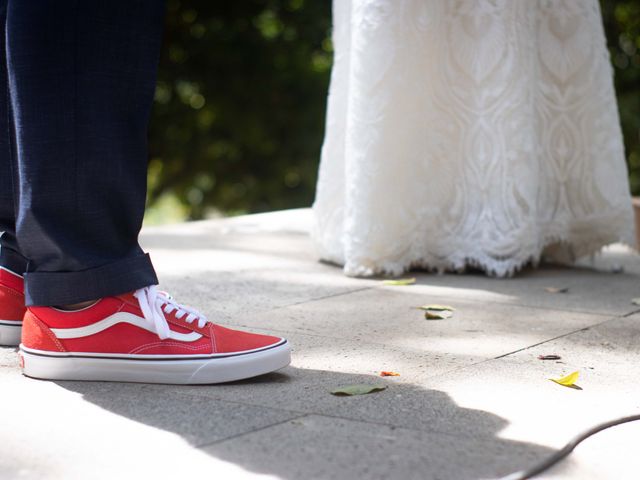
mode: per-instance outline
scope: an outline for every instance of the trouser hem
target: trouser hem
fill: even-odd
[[[73,304],[131,292],[144,287],[158,284],[158,280],[148,253],[111,263],[87,270],[74,272],[29,272],[25,274],[25,302],[27,306],[60,306]]]
[[[28,260],[23,256],[19,253],[9,248],[2,246],[0,249],[0,266],[12,271],[13,272],[20,275],[24,275],[24,273],[27,269]]]

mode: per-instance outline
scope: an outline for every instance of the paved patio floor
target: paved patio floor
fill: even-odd
[[[219,323],[288,337],[294,346],[293,365],[276,373],[232,384],[195,387],[88,382],[45,382],[22,377],[14,349],[0,348],[0,479],[56,479],[189,478],[226,480],[238,478],[311,479],[493,479],[535,464],[585,428],[613,418],[640,412],[640,308],[630,302],[640,295],[640,258],[623,246],[615,246],[573,268],[550,266],[524,271],[510,279],[490,279],[478,273],[440,275],[416,272],[414,286],[387,286],[379,279],[346,278],[338,267],[318,262],[307,234],[310,221],[308,209],[145,229],[143,238],[166,288],[183,303],[195,306]],[[540,479],[640,479],[640,421],[599,433],[579,446],[572,456]],[[328,392],[335,387],[358,383],[385,384],[386,391],[355,397],[335,397]],[[449,304],[457,309],[451,319],[428,321],[416,307],[428,303]],[[579,390],[562,387],[547,379],[580,370]],[[539,354],[558,354],[560,361],[538,360]],[[567,293],[549,293],[546,287],[568,288]],[[399,372],[397,377],[379,377],[382,370]]]

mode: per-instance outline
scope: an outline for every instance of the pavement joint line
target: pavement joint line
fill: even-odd
[[[241,433],[207,443],[193,445],[194,447],[200,449],[240,437],[306,417],[311,416],[317,416],[386,427],[430,434],[444,435],[456,438],[460,436],[459,434],[436,429],[412,428],[407,426],[352,417],[343,416],[313,411],[304,411],[284,409],[258,403],[246,402],[202,395],[196,392],[181,392],[175,391],[174,394],[196,397],[203,397],[224,403],[235,404],[262,408],[294,414],[294,417],[277,422],[249,431]],[[457,367],[435,375],[431,379],[447,375],[452,371],[461,370],[473,366],[488,362],[541,344],[595,327],[614,320],[619,317],[608,319],[604,322],[570,332],[502,356],[483,360],[469,365]],[[157,387],[157,385],[138,384],[143,388],[148,386]],[[408,383],[414,385],[413,381]]]
[[[312,303],[317,301],[321,301],[327,299],[359,292],[375,288],[375,286],[369,286],[365,287],[360,287],[352,290],[334,293],[323,296],[299,301],[288,304],[276,306],[270,308],[265,310],[264,312],[272,312],[272,311],[290,307],[308,303]]]
[[[592,327],[600,325],[606,322],[601,322],[601,323],[586,327],[570,332],[548,339],[542,341],[501,355],[485,361],[496,360],[524,351],[544,344],[562,338],[569,336],[573,334],[585,331],[591,329]],[[478,363],[483,363],[482,361]]]
[[[486,358],[464,365],[453,367],[449,370],[445,370],[432,375],[426,375],[426,378],[432,379],[444,375],[460,370],[478,365],[487,362],[503,358],[526,350],[579,332],[588,330],[614,320],[627,317],[625,316],[608,317],[606,320],[575,330],[561,334],[555,337],[549,338],[533,344],[525,346],[516,350],[505,353],[495,357]],[[345,340],[345,337],[335,337],[316,334],[305,333],[297,331],[276,329],[271,328],[266,329],[253,325],[243,324],[239,326],[250,328],[254,328],[276,333],[292,334],[326,339],[331,340]],[[409,353],[413,353],[418,355],[424,353],[423,351],[407,347],[398,347],[384,343],[365,341],[367,345],[382,347],[390,349],[392,351],[397,350],[401,350],[405,351],[410,349]],[[363,343],[359,339],[356,341]],[[362,375],[368,375],[363,372]]]
[[[492,359],[484,360],[487,361],[494,360],[503,358],[544,344],[562,338],[578,333],[589,330],[593,328],[601,326],[613,321],[628,317],[630,314],[625,314],[623,315],[615,316],[607,319],[601,322],[564,334],[533,344],[511,352],[506,353]]]
[[[179,395],[184,395],[214,400],[224,403],[255,407],[259,407],[276,411],[290,413],[296,415],[295,417],[268,425],[254,430],[211,442],[211,444],[221,442],[233,438],[278,425],[301,418],[312,415],[322,416],[341,420],[352,421],[387,427],[404,429],[419,432],[432,433],[448,435],[454,437],[460,436],[457,434],[437,429],[429,429],[413,428],[380,421],[376,421],[321,412],[313,411],[294,410],[275,407],[258,403],[235,400],[231,400],[218,397],[211,397],[197,393],[198,392],[180,392]],[[406,382],[412,385],[416,385],[411,382]],[[394,386],[391,383],[389,387]]]
[[[255,324],[240,323],[240,322],[231,323],[227,322],[228,325],[261,330],[268,332],[291,334],[325,339],[330,340],[344,340],[355,341],[369,345],[389,348],[392,350],[409,350],[414,353],[419,354],[424,353],[422,350],[414,349],[410,347],[402,347],[387,343],[375,342],[368,340],[364,341],[360,339],[353,338],[337,337],[333,336],[287,329],[271,328],[265,328]],[[539,342],[504,354],[497,357],[488,358],[482,361],[492,360],[518,352],[528,348],[536,346],[584,330],[603,324],[609,321],[630,316],[624,315],[612,317],[601,314],[595,314],[602,317],[605,316],[607,320],[584,327],[580,329],[571,331]]]
[[[200,449],[206,448],[214,445],[220,443],[255,433],[266,429],[284,424],[293,421],[309,416],[309,414],[304,414],[298,416],[277,422],[249,431],[237,434],[221,439],[206,443],[199,444],[195,444],[194,447]]]
[[[387,286],[382,283],[384,279],[365,287],[359,287],[346,291],[334,293],[319,297],[307,299],[281,305],[274,306],[254,313],[262,313],[313,302],[367,290],[378,289],[385,289]],[[579,313],[589,315],[595,315],[606,316],[617,314],[610,312],[595,312],[592,310],[585,310],[562,307],[550,306],[546,306],[537,304],[533,305],[524,303],[493,300],[491,303],[527,308],[574,313]],[[222,274],[226,273],[235,275],[250,272],[255,272],[255,269],[248,268],[237,270],[223,270],[215,272]],[[477,300],[465,300],[466,302],[475,303],[488,303]],[[638,309],[624,315],[631,315],[640,312],[640,309]],[[435,286],[439,286],[426,283],[418,285]],[[265,269],[269,271],[274,269]],[[405,272],[409,274],[413,272]]]
[[[259,407],[270,410],[287,413],[300,416],[308,415],[310,413],[305,411],[282,408],[262,404],[222,398],[218,396],[208,396],[192,391],[178,391],[174,390],[172,393],[185,396],[196,397],[199,399],[207,399],[217,401],[223,403],[242,405],[244,406]],[[158,387],[161,384],[149,384],[149,385]]]
[[[409,426],[396,424],[368,419],[338,415],[309,410],[309,411],[285,409],[262,404],[258,403],[225,399],[217,396],[211,397],[193,391],[189,392],[180,392],[179,395],[184,395],[218,401],[223,403],[234,404],[253,407],[258,407],[293,414],[297,416],[287,419],[246,432],[241,433],[201,445],[194,445],[198,448],[202,448],[273,427],[306,417],[311,416],[318,416],[385,427],[429,434],[445,435],[454,438],[459,438],[462,434],[439,429],[425,428],[413,428]],[[430,379],[442,376],[447,376],[450,371],[461,370],[469,366],[457,367],[445,372],[441,372]],[[494,360],[495,359],[488,359],[483,361],[474,363],[471,366]],[[436,388],[432,386],[421,386],[424,388],[429,389]],[[405,382],[409,385],[417,385],[413,382]],[[487,435],[487,438],[494,438],[494,435]],[[389,387],[393,388],[394,384],[390,384]],[[581,330],[586,330],[591,327],[587,327]]]
[[[196,445],[196,448],[204,448],[230,440],[281,425],[307,417],[313,416],[322,417],[377,426],[382,427],[387,427],[393,430],[402,430],[428,434],[447,436],[453,438],[458,438],[466,436],[463,434],[439,429],[423,428],[413,428],[409,426],[375,421],[364,419],[330,414],[318,412],[300,412],[299,416],[261,427],[251,431],[241,433],[205,444],[201,445]],[[496,438],[491,434],[487,434],[482,437],[491,438]],[[250,406],[257,406],[253,404],[245,404]],[[234,402],[237,403],[244,404],[243,402]]]
[[[518,303],[513,303],[496,301],[493,303],[512,306],[530,309],[534,309],[551,311],[555,311],[569,313],[577,313],[586,315],[599,316],[604,316],[608,317],[612,315],[616,316],[616,313],[608,312],[595,312],[592,310],[586,310],[566,308],[561,307],[538,305],[533,305]]]
[[[595,312],[592,310],[585,310],[554,306],[548,306],[537,304],[531,304],[516,302],[512,302],[497,300],[493,300],[490,302],[486,302],[479,300],[467,299],[463,301],[471,303],[489,303],[527,308],[575,313],[579,313],[589,315],[603,316],[616,315],[616,313],[610,312]],[[371,289],[386,289],[388,286],[381,282],[368,287]],[[418,285],[437,287],[441,286],[428,283],[424,284],[415,284]],[[640,308],[630,313],[624,315],[629,315],[640,311]],[[411,272],[405,272],[408,276]],[[450,287],[456,290],[457,287]]]
[[[309,416],[313,415],[342,420],[361,423],[378,426],[389,427],[394,430],[404,430],[429,434],[436,434],[456,438],[465,437],[466,435],[462,433],[458,433],[439,429],[425,428],[413,428],[408,426],[363,419],[347,417],[343,416],[324,413],[316,413],[312,412],[304,416]],[[476,435],[476,438],[496,438],[494,434],[489,433],[485,434]],[[458,407],[462,408],[456,403],[457,408]]]
[[[449,432],[442,432],[435,430],[414,429],[409,427],[400,427],[393,424],[382,422],[378,422],[316,412],[308,412],[279,408],[258,403],[245,402],[234,400],[230,400],[218,397],[210,397],[194,392],[180,392],[176,391],[175,394],[209,398],[220,402],[257,407],[294,414],[298,414],[298,416],[254,430],[209,443],[202,446],[196,446],[199,448],[231,439],[240,436],[248,434],[310,415],[317,415],[350,421],[354,421],[396,428],[400,428],[431,433],[446,434]],[[617,316],[595,324],[562,334],[499,356],[485,359],[462,366],[458,366],[427,378],[433,379],[446,375],[448,375],[452,372],[465,369],[495,360],[497,360],[543,344],[603,325],[621,318],[627,317],[633,313]],[[386,344],[372,343],[372,345],[389,346]]]
[[[457,366],[450,369],[431,376],[425,377],[431,380],[441,377],[450,375],[452,372],[461,371],[465,369],[504,358],[509,356],[553,341],[562,338],[600,326],[612,321],[625,317],[623,316],[615,316],[601,322],[585,327],[536,343],[511,352],[506,353],[499,356],[485,359],[465,365]]]
[[[640,309],[624,314],[618,314],[611,312],[595,312],[592,310],[585,310],[535,304],[536,305],[515,302],[499,301],[494,300],[489,302],[479,300],[467,299],[462,302],[477,304],[486,304],[488,303],[502,305],[506,305],[521,308],[572,313],[578,313],[587,315],[604,317],[624,315],[629,315],[640,312]],[[295,306],[318,301],[368,290],[381,289],[385,285],[372,285],[370,286],[357,288],[352,290],[330,294],[325,296],[298,301],[288,304],[275,306],[256,313],[271,312],[275,310],[283,309]]]
[[[360,344],[364,344],[379,347],[383,347],[392,351],[409,351],[409,353],[424,354],[425,351],[410,347],[398,346],[392,344],[368,341],[364,341],[360,339],[354,339],[316,334],[307,333],[298,331],[269,328],[263,328],[256,325],[240,324],[230,324],[228,325],[261,330],[268,332],[299,335],[325,339],[330,340],[356,341]],[[492,358],[488,359],[489,360],[494,359]]]
[[[263,430],[272,426],[275,426],[308,416],[315,415],[344,420],[349,421],[355,421],[374,425],[385,426],[395,428],[401,428],[418,432],[439,433],[450,435],[455,437],[457,435],[450,432],[442,432],[437,430],[425,429],[418,429],[404,426],[400,426],[390,423],[368,420],[313,411],[294,410],[275,407],[258,403],[226,399],[218,396],[211,397],[193,391],[189,392],[174,392],[179,395],[183,395],[213,400],[223,403],[240,405],[254,407],[259,407],[270,410],[294,414],[297,416],[274,423],[254,430],[211,442],[211,444],[217,443],[257,431]]]
[[[558,339],[605,324],[616,319],[625,318],[635,313],[640,312],[640,309],[626,314],[610,317],[603,321],[544,340],[498,356],[479,360],[466,365],[458,366],[452,368],[424,378],[432,379],[446,374],[471,367],[483,364],[483,363],[503,358]],[[242,324],[244,326],[251,328],[258,328],[266,331],[288,333],[305,336],[335,340],[344,340],[344,337],[335,337],[288,330],[274,329],[265,329],[258,326]],[[366,341],[368,345],[384,347],[394,350],[394,346],[384,343]],[[348,294],[354,292],[342,292],[322,298],[326,298]],[[371,289],[376,287],[365,287],[356,291]],[[412,349],[413,353],[420,354],[421,351]],[[291,410],[283,409],[274,409],[284,411],[297,412]],[[592,315],[602,316],[605,314],[599,314],[591,312]],[[292,305],[307,303],[307,301],[303,301]],[[258,404],[247,404],[245,405],[259,406]],[[275,307],[273,310],[286,307]],[[526,307],[529,308],[543,308],[541,307]],[[236,402],[234,403],[246,404],[242,402]],[[321,299],[308,300],[310,301],[319,300]]]
[[[348,421],[357,422],[380,426],[389,427],[393,429],[401,429],[431,434],[446,435],[455,438],[459,437],[460,435],[450,432],[433,429],[412,428],[407,426],[401,426],[391,423],[363,419],[313,411],[304,411],[287,409],[270,406],[259,403],[225,399],[218,396],[211,397],[194,391],[171,391],[176,395],[202,398],[229,404],[234,404],[252,407],[258,407],[270,410],[294,414],[294,417],[277,422],[246,432],[241,433],[207,443],[194,445],[195,448],[202,448],[256,432],[275,426],[312,415],[325,417]],[[134,384],[144,388],[146,387],[157,388],[163,387],[161,385],[153,384]],[[128,393],[135,396],[136,392]],[[416,385],[413,383],[409,382],[410,385]]]

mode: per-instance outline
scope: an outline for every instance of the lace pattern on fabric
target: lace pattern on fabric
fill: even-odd
[[[342,265],[347,275],[399,274],[412,267],[440,270],[459,270],[471,265],[498,276],[509,275],[529,262],[536,263],[543,257],[563,262],[598,251],[602,246],[619,241],[634,245],[632,208],[612,74],[597,0],[334,0],[334,60],[329,96],[325,139],[314,206],[315,225],[312,235],[321,258]]]

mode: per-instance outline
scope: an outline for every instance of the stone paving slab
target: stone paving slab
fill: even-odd
[[[16,373],[19,367],[17,352],[17,348],[10,347],[0,346],[0,372],[11,372]]]
[[[235,463],[257,472],[274,474],[283,479],[373,479],[459,480],[483,478],[510,473],[522,462],[533,462],[550,453],[550,449],[525,443],[499,439],[492,442],[467,435],[462,436],[438,435],[407,429],[315,415],[305,417],[262,430],[246,437],[241,437],[207,447],[205,451],[221,459]]]
[[[220,323],[232,324],[238,316],[257,315],[273,309],[344,294],[360,290],[368,286],[347,280],[332,283],[329,278],[310,272],[256,271],[236,272],[206,272],[178,277],[164,274],[164,268],[157,268],[162,279],[161,288],[169,291],[179,301],[186,304],[197,305],[198,309],[207,313],[208,317]]]
[[[250,405],[262,405],[272,408],[284,408],[304,414],[319,414],[390,426],[395,426],[427,432],[457,435],[464,435],[472,424],[479,431],[485,432],[483,436],[488,437],[505,425],[497,416],[485,416],[473,410],[461,408],[445,393],[436,389],[429,389],[399,380],[385,379],[372,375],[349,374],[319,370],[297,369],[291,367],[260,379],[233,383],[215,388],[207,387],[183,387],[182,392],[200,398],[204,401],[217,400],[246,403]],[[352,397],[331,396],[330,391],[341,386],[361,383],[388,386],[386,391],[375,394]],[[158,391],[174,391],[172,387],[150,387]]]
[[[205,401],[195,396],[186,394],[180,390],[156,389],[152,385],[136,384],[115,384],[103,382],[70,382],[56,382],[58,386],[70,392],[81,394],[83,402],[89,402],[107,411],[116,413],[133,421],[175,433],[192,445],[199,446],[264,428],[299,416],[299,414],[279,408],[269,408],[262,406],[236,402],[227,402],[209,399]]]
[[[481,363],[447,375],[431,377],[424,384],[424,388],[437,388],[448,394],[461,407],[498,413],[506,421],[506,428],[500,431],[500,437],[558,448],[577,435],[597,424],[640,412],[640,385],[638,381],[638,366],[640,362],[640,314],[624,318],[616,318],[604,323],[522,351],[506,357]],[[563,464],[545,477],[551,478],[626,479],[636,478],[631,472],[640,472],[640,458],[633,452],[640,437],[640,421],[621,428],[617,427],[605,433],[610,442],[594,437],[572,455],[571,467]],[[580,371],[579,390],[558,386],[549,380],[576,371]],[[558,361],[538,361],[538,355],[554,353],[563,357]]]
[[[310,224],[309,210],[298,210],[146,229],[142,240],[149,249],[165,287],[179,300],[205,310],[211,318],[262,332],[288,336],[295,346],[292,367],[256,379],[215,386],[186,387],[135,384],[34,381],[20,376],[14,348],[0,348],[0,472],[0,479],[185,478],[189,477],[301,479],[406,478],[471,479],[492,478],[537,462],[583,429],[601,421],[640,410],[640,347],[640,315],[629,300],[640,295],[640,259],[627,248],[615,245],[593,260],[582,260],[579,268],[548,267],[523,271],[511,279],[494,279],[471,273],[465,275],[416,273],[417,284],[409,287],[384,287],[379,280],[346,278],[339,268],[318,262],[307,234]],[[580,480],[635,479],[640,468],[636,448],[640,423],[605,431],[579,447],[569,460],[540,478]],[[362,382],[386,384],[388,389],[372,395],[349,398],[331,396],[329,391],[337,386]],[[414,307],[426,303],[447,303],[458,309],[450,320],[427,322]],[[580,369],[582,391],[559,387],[547,378]],[[560,353],[563,363],[537,361],[539,353]],[[544,287],[570,287],[567,294],[549,294]],[[401,377],[380,378],[379,370],[397,370]]]
[[[493,358],[545,340],[605,321],[610,316],[533,307],[527,307],[489,300],[480,301],[449,295],[422,283],[416,285],[397,287],[386,286],[353,292],[348,295],[335,296],[328,301],[311,301],[254,315],[242,315],[229,320],[231,324],[310,334],[331,338],[390,345],[409,351],[477,358]],[[423,312],[415,307],[426,304],[445,304],[456,308],[452,318],[444,320],[426,320]],[[427,282],[426,278],[420,277],[421,282]]]
[[[253,419],[250,414],[241,419],[228,408],[217,408],[201,402],[190,402],[189,398],[178,399],[177,395],[164,393],[161,399],[143,395],[116,400],[114,396],[126,389],[123,384],[111,384],[115,389],[104,388],[100,401],[94,402],[91,398],[55,383],[25,379],[15,370],[0,369],[0,383],[3,393],[0,397],[0,479],[5,480],[82,480],[207,478],[211,476],[227,479],[276,479],[272,476],[262,476],[229,462],[225,462],[203,452],[184,438],[199,439],[206,424],[213,435],[206,438],[220,438],[215,430],[245,432],[249,423],[258,422],[264,426],[264,409]],[[161,411],[156,407],[163,402],[167,410]],[[232,414],[227,423],[222,413]],[[187,406],[191,411],[190,418],[185,418]],[[178,424],[178,417],[183,421],[183,425]],[[239,405],[238,413],[245,407]],[[169,419],[173,413],[177,418]]]
[[[545,479],[562,480],[567,478],[576,479],[607,480],[621,480],[626,479],[633,480],[637,478],[640,471],[640,459],[638,455],[638,438],[640,438],[640,425],[636,422],[618,426],[601,432],[589,438],[579,445],[572,454],[569,461],[561,463],[539,477],[541,480]]]
[[[433,275],[423,280],[435,292],[439,291],[443,294],[483,301],[489,300],[500,303],[508,303],[522,306],[590,313],[621,315],[639,311],[640,307],[630,304],[633,298],[640,296],[640,285],[638,281],[638,274],[627,271],[618,273],[600,267],[606,258],[598,257],[589,267],[585,266],[572,268],[545,265],[536,270],[526,269],[514,277],[506,279],[489,278],[478,274],[462,275]],[[545,290],[549,287],[554,288],[568,288],[567,293],[551,294]],[[597,295],[594,295],[594,285],[598,286]]]
[[[350,278],[340,274],[340,270],[334,266],[318,262],[307,232],[310,224],[310,218],[306,209],[236,217],[217,221],[194,222],[162,227],[151,227],[144,230],[141,239],[142,246],[149,250],[163,288],[170,291],[180,301],[189,302],[219,321],[228,321],[242,314],[254,314],[275,308],[359,290],[377,284],[378,280]]]
[[[159,257],[153,259],[165,282],[199,273],[242,271],[248,277],[257,276],[260,282],[260,272],[268,271],[267,276],[280,272],[284,282],[294,286],[299,283],[311,285],[316,281],[321,288],[328,281],[334,287],[338,284],[356,288],[375,285],[380,282],[367,279],[352,279],[341,275],[338,267],[317,262],[317,256],[307,234],[311,221],[308,209],[286,211],[236,217],[219,221],[195,222],[168,227],[153,227],[146,230],[141,237],[143,244]],[[621,315],[640,310],[629,301],[640,295],[640,284],[636,281],[640,272],[640,258],[627,247],[615,245],[605,248],[602,253],[582,259],[573,267],[543,265],[537,269],[525,268],[511,278],[502,279],[488,277],[481,273],[418,275],[418,282],[429,286],[433,294],[461,298],[576,311]],[[569,293],[561,295],[551,295],[545,291],[546,287],[569,288]],[[600,284],[600,295],[590,295],[593,283]],[[224,283],[224,277],[217,277],[215,284]]]
[[[426,388],[437,388],[452,396],[462,406],[499,412],[511,425],[506,433],[512,432],[533,441],[544,441],[553,446],[560,446],[580,431],[599,422],[640,411],[640,384],[637,380],[640,361],[640,314],[629,317],[613,319],[602,324],[523,350],[507,357],[486,361],[448,374],[431,377],[421,384]],[[580,372],[579,384],[581,391],[560,386],[548,380],[576,371]],[[562,357],[559,361],[544,361],[537,358],[541,354],[556,354]],[[550,428],[554,433],[553,437],[548,435]]]

